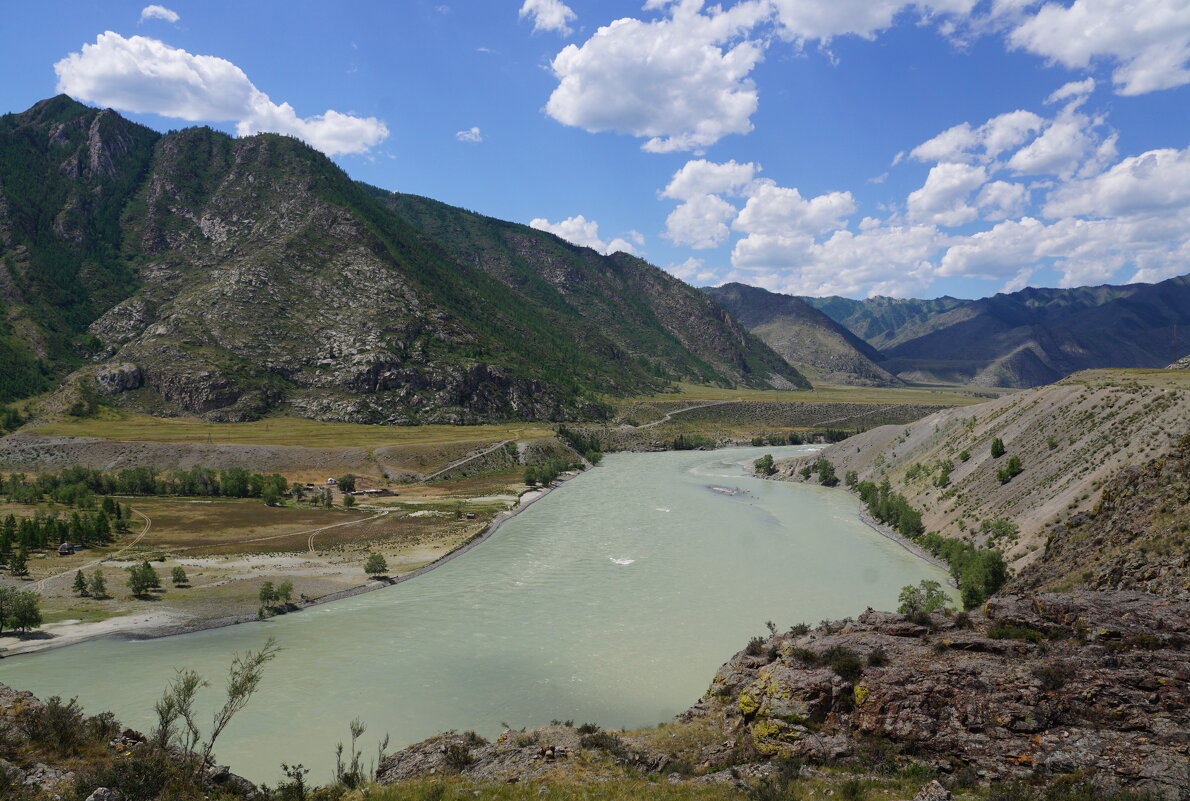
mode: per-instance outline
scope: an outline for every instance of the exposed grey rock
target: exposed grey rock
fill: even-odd
[[[94,378],[100,390],[108,394],[116,394],[139,388],[143,382],[143,376],[140,370],[135,364],[124,363],[120,364],[105,365],[97,369],[94,374]]]
[[[1050,775],[1083,771],[1121,786],[1144,790],[1171,801],[1190,797],[1190,759],[1185,725],[1190,709],[1190,597],[1164,598],[1140,592],[1078,592],[992,598],[984,613],[971,612],[969,631],[936,615],[934,628],[900,632],[891,614],[868,611],[843,629],[821,629],[802,636],[776,635],[766,645],[773,659],[738,654],[719,670],[707,695],[685,717],[715,720],[744,734],[758,753],[768,756],[837,757],[855,753],[863,738],[879,738],[944,772],[969,767],[988,779],[1025,778],[1038,769]],[[885,657],[878,666],[868,666],[851,682],[820,663],[832,648],[848,648],[864,663],[878,647]]]
[[[950,801],[952,797],[951,793],[936,780],[933,780],[922,786],[914,797],[913,801]]]
[[[122,801],[123,795],[117,791],[109,788],[101,787],[92,792],[85,801]]]

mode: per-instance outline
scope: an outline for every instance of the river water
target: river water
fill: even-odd
[[[215,752],[218,759],[252,780],[275,782],[281,761],[312,767],[314,781],[329,781],[335,744],[356,716],[368,724],[367,748],[387,731],[395,748],[451,728],[494,736],[506,725],[533,727],[557,718],[627,729],[664,721],[691,705],[706,690],[717,667],[772,621],[781,627],[857,615],[867,606],[894,608],[900,587],[929,577],[944,583],[946,575],[860,523],[855,497],[843,491],[751,478],[742,466],[766,452],[779,456],[806,452],[806,446],[609,455],[602,464],[538,501],[473,550],[410,582],[275,619],[149,641],[99,640],[0,662],[0,681],[41,696],[76,697],[90,713],[110,708],[128,726],[149,729],[152,705],[177,668],[194,668],[211,682],[207,703],[216,703],[233,652],[259,648],[270,635],[283,647],[250,705],[229,727]]]

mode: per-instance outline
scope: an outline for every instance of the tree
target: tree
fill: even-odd
[[[387,574],[388,568],[387,563],[382,554],[377,553],[373,553],[367,558],[364,569],[367,574],[373,576],[379,576]]]
[[[826,459],[820,457],[815,467],[816,472],[818,473],[820,484],[823,486],[832,487],[836,486],[839,482],[833,463]]]
[[[130,567],[128,569],[129,577],[126,585],[135,597],[143,597],[153,588],[155,578],[159,586],[159,579],[157,579],[155,571],[145,562],[144,564]]]
[[[755,460],[753,464],[756,472],[761,475],[770,476],[776,473],[776,469],[774,464],[774,460],[771,454],[767,454]]]
[[[82,571],[78,570],[76,573],[73,584],[73,589],[76,594],[81,597],[85,597],[90,594],[87,581]]]
[[[215,713],[210,733],[204,741],[196,720],[195,701],[198,690],[209,685],[194,670],[179,670],[177,676],[154,707],[159,721],[153,736],[157,744],[163,748],[175,745],[181,748],[183,759],[189,762],[195,778],[213,761],[215,743],[237,713],[245,707],[258,688],[263,678],[263,667],[274,658],[280,650],[273,638],[269,638],[259,651],[236,655],[229,670],[224,705]]]
[[[910,615],[940,611],[946,608],[948,598],[940,583],[932,580],[923,580],[917,586],[911,585],[905,585],[901,590],[898,598],[899,604],[897,612],[903,615]]]
[[[1005,467],[997,471],[997,478],[1001,484],[1006,484],[1023,471],[1023,466],[1018,456],[1013,455],[1008,461]]]
[[[354,492],[356,488],[356,478],[354,474],[347,474],[337,478],[338,485],[341,491],[345,493]]]
[[[354,506],[355,502],[355,498],[350,495],[344,495],[342,503],[345,508],[350,508]]]
[[[19,631],[26,631],[30,629],[40,627],[42,619],[39,607],[40,598],[35,591],[17,591],[15,600],[12,606],[8,621],[10,627]]]
[[[141,568],[150,589],[157,589],[161,588],[161,583],[160,576],[147,560],[142,563]]]
[[[271,507],[280,505],[281,493],[272,485],[262,486],[261,497],[264,504]]]
[[[535,466],[526,466],[524,473],[523,480],[526,485],[530,487],[535,487],[538,482],[538,472]]]
[[[276,589],[272,581],[264,581],[261,586],[258,595],[261,604],[267,607],[273,606],[277,599],[277,594]]]
[[[299,501],[303,499],[305,492],[305,488],[303,484],[294,481],[290,488],[290,493],[295,500]]]
[[[40,626],[41,622],[41,616],[39,606],[40,599],[36,591],[30,590],[22,590],[10,587],[0,587],[0,632],[6,628],[23,631]]]
[[[172,570],[171,575],[172,582],[176,588],[188,584],[188,577],[183,567],[179,566],[175,566]]]
[[[965,449],[959,452],[959,459],[964,462],[968,461],[970,458],[970,452]]]
[[[28,557],[27,549],[23,543],[12,558],[10,564],[10,571],[13,576],[22,577],[29,575],[27,563]]]
[[[1006,453],[1006,449],[1002,439],[997,437],[992,440],[990,451],[992,458],[998,458]]]
[[[294,590],[293,582],[287,578],[286,580],[277,585],[275,592],[276,601],[283,605],[288,606],[292,599]]]
[[[102,598],[106,597],[106,581],[101,570],[96,569],[89,581],[89,590],[93,598]]]

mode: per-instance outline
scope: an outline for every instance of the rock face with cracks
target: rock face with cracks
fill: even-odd
[[[809,632],[771,636],[758,656],[742,651],[720,669],[705,697],[684,715],[688,719],[710,718],[740,733],[759,755],[838,759],[880,744],[948,773],[969,768],[986,781],[1086,771],[1111,784],[1148,791],[1163,799],[1190,799],[1190,689],[1190,598],[1167,599],[1141,592],[1085,592],[998,597],[967,619],[933,614],[925,625],[896,614],[869,610],[854,621]]]

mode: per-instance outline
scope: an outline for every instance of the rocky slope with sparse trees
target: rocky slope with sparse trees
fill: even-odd
[[[1139,589],[1168,595],[1187,591],[1186,527],[1190,512],[1186,466],[1190,412],[1190,373],[1173,370],[1086,371],[1053,385],[1027,390],[979,405],[945,410],[905,426],[886,426],[865,432],[807,458],[778,462],[779,478],[818,481],[802,472],[824,458],[847,484],[889,482],[890,490],[904,498],[920,518],[920,530],[1002,553],[1016,575],[1013,586],[1026,589]]]
[[[803,376],[706,297],[651,265],[622,253],[605,257],[539,231],[357,184],[321,154],[295,139],[267,134],[236,139],[203,127],[159,135],[108,110],[92,109],[61,95],[0,119],[0,396],[0,403],[51,389],[71,369],[58,411],[90,412],[105,403],[162,414],[200,415],[213,420],[248,420],[279,408],[317,419],[391,423],[590,419],[608,414],[600,397],[653,392],[676,381],[782,388],[807,388]]]

